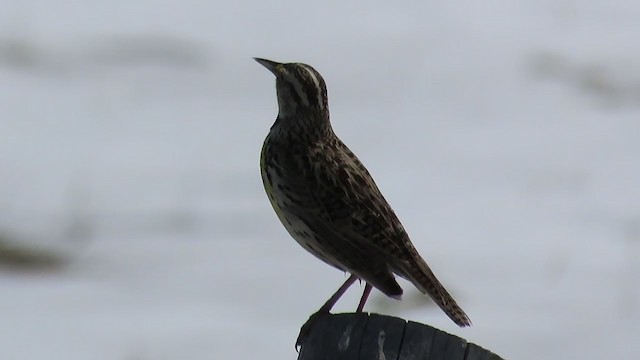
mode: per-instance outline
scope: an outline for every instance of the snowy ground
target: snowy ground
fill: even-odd
[[[474,321],[473,328],[460,329],[407,285],[404,302],[396,302],[375,294],[367,310],[428,323],[514,359],[571,359],[634,358],[640,333],[640,52],[640,5],[634,1],[500,1],[435,4],[429,2],[303,5],[293,1],[272,5],[189,1],[170,5],[162,1],[56,2],[28,0],[0,5],[0,235],[20,244],[55,247],[71,254],[67,266],[42,270],[0,268],[0,359],[254,359],[294,359],[293,343],[300,326],[345,278],[304,252],[288,236],[270,209],[258,176],[259,147],[277,112],[273,77],[250,58],[254,56],[311,63],[326,77],[335,129],[368,166],[425,258]],[[354,287],[338,305],[338,311],[353,311],[360,292]]]

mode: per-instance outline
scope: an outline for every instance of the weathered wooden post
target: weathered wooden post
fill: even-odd
[[[343,314],[333,314],[319,318],[310,331],[300,350],[298,360],[482,360],[503,360],[499,356],[493,353],[454,335],[448,334],[430,326],[394,317],[363,313],[345,313]]]

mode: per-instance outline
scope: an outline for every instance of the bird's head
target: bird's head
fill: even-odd
[[[279,110],[279,118],[284,118],[301,114],[315,114],[328,115],[328,106],[327,91],[325,83],[321,75],[311,66],[301,63],[281,63],[259,58],[253,58],[259,63],[273,73],[276,77],[276,86]]]

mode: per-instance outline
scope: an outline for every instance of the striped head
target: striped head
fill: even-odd
[[[264,59],[258,58],[253,58],[259,63],[265,67],[276,76],[276,86],[279,110],[278,118],[282,119],[292,117],[299,117],[304,118],[315,115],[320,115],[320,118],[328,121],[328,102],[326,85],[321,75],[312,67],[308,65],[300,63],[279,63]]]

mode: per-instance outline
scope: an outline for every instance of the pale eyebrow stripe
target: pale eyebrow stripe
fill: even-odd
[[[323,106],[322,97],[322,87],[321,89],[319,80],[316,75],[314,70],[313,70],[308,66],[304,64],[300,64],[307,72],[313,81],[316,88],[317,94],[317,100],[318,104],[322,107]]]
[[[295,75],[291,74],[292,73],[287,72],[287,78],[288,82],[292,84],[294,88],[294,89],[302,101],[305,106],[309,106],[309,101],[305,91],[302,85]]]

